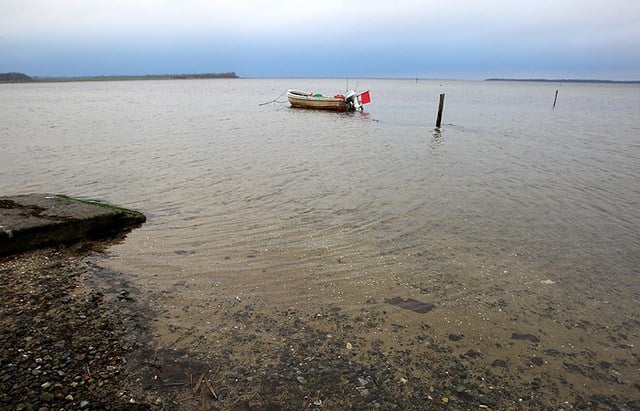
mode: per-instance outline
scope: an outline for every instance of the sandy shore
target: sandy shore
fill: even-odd
[[[295,309],[267,311],[240,300],[224,303],[220,336],[212,336],[213,343],[185,327],[165,328],[155,307],[158,296],[135,287],[127,275],[107,270],[97,265],[91,251],[46,249],[0,259],[0,275],[3,286],[1,313],[2,340],[0,408],[23,410],[96,409],[237,410],[318,409],[602,409],[627,410],[640,409],[639,362],[634,340],[639,322],[627,321],[609,328],[595,317],[607,322],[607,312],[566,312],[567,324],[532,319],[544,306],[526,314],[527,302],[508,295],[486,302],[496,305],[489,311],[485,303],[479,304],[486,317],[507,311],[515,318],[524,312],[532,321],[520,318],[520,331],[503,335],[499,344],[480,342],[488,331],[454,324],[465,316],[459,309],[430,303],[426,288],[424,301],[395,297],[383,301],[371,300],[357,313],[328,308],[311,316]],[[189,316],[189,301],[174,301],[185,316]],[[587,313],[592,321],[572,324],[572,316],[584,318]],[[554,345],[556,341],[576,341],[576,346]],[[475,306],[464,321],[478,314]],[[562,299],[563,295],[550,295],[548,301]],[[171,338],[182,340],[171,348]]]

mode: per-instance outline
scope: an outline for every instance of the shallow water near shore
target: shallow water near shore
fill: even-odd
[[[155,325],[160,348],[190,349],[254,371],[241,379],[267,374],[287,351],[299,362],[285,379],[310,381],[320,368],[309,358],[338,353],[349,364],[386,369],[385,381],[346,381],[366,404],[384,404],[375,394],[381,385],[398,387],[397,394],[445,405],[473,397],[500,405],[577,403],[590,400],[622,404],[640,400],[639,326],[640,244],[640,86],[624,85],[394,80],[358,80],[359,89],[370,89],[373,101],[363,113],[344,114],[297,110],[272,100],[291,87],[330,94],[344,91],[344,80],[240,79],[236,80],[105,82],[5,85],[0,87],[0,191],[4,195],[43,191],[99,199],[145,212],[149,221],[107,252],[99,263],[134,277],[160,315]],[[434,306],[427,312],[416,312],[391,303],[401,298]],[[438,131],[433,129],[439,93],[446,93],[443,127]],[[317,388],[315,403],[330,395]],[[551,108],[556,88],[560,90],[556,109]],[[446,388],[435,383],[450,378]]]

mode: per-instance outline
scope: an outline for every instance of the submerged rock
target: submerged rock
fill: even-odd
[[[383,300],[387,303],[401,308],[410,310],[419,313],[426,313],[434,309],[435,305],[431,303],[424,303],[410,298],[405,300],[400,297],[396,297],[392,298]]]
[[[539,338],[536,336],[532,334],[513,333],[511,337],[511,339],[524,341],[535,342],[540,342]]]

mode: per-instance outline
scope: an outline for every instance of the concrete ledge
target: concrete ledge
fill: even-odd
[[[0,197],[0,255],[14,254],[41,247],[72,243],[89,239],[99,239],[113,237],[127,232],[145,222],[147,218],[142,213],[99,202],[76,199],[61,195],[43,194],[30,194],[6,197]]]

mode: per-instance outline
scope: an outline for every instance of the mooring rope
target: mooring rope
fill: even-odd
[[[284,92],[279,95],[279,96],[272,100],[267,102],[261,103],[258,105],[261,106],[272,103],[285,103],[288,101],[278,101],[278,99],[284,95],[287,91],[285,90]]]

